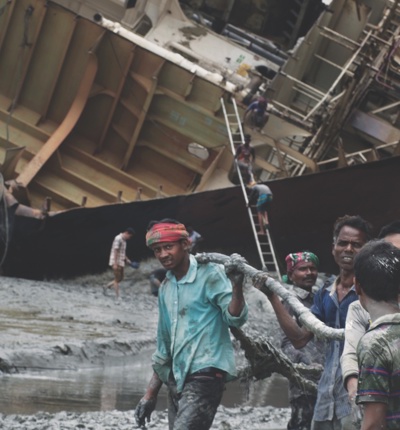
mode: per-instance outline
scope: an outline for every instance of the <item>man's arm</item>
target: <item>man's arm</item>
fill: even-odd
[[[295,348],[299,349],[305,346],[313,337],[313,333],[299,326],[295,320],[290,314],[281,301],[279,296],[274,293],[269,293],[262,289],[261,290],[268,298],[276,314],[279,323],[282,329],[287,337]]]
[[[116,270],[118,266],[119,255],[121,244],[121,242],[118,236],[117,235],[113,242],[112,246],[112,250],[114,258],[113,269]]]
[[[252,188],[248,196],[249,206],[250,204],[250,203],[252,200],[255,194],[258,194],[257,190],[254,188]]]
[[[383,403],[373,402],[366,402],[368,403],[363,403],[364,411],[362,423],[361,430],[383,430],[387,429],[386,418],[387,404]]]
[[[251,153],[251,163],[254,163],[256,157],[255,154],[255,149],[252,147],[250,151]]]
[[[119,250],[118,249],[114,249],[114,260],[113,269],[117,269],[118,265]]]
[[[156,373],[154,372],[152,377],[149,383],[145,394],[139,402],[135,409],[135,417],[137,425],[141,427],[146,425],[146,418],[149,423],[151,414],[154,410],[156,405],[158,393],[162,385],[162,382]]]
[[[341,364],[344,385],[348,393],[350,400],[354,399],[357,391],[358,371],[359,370],[356,351],[357,351],[357,346],[361,338],[365,333],[369,324],[369,315],[362,307],[358,301],[351,304],[349,307],[346,319],[344,349],[340,360]]]
[[[236,149],[235,154],[235,158],[236,160],[239,156],[242,150],[242,148],[240,144]]]
[[[227,315],[229,321],[229,315],[235,318],[241,319],[240,325],[244,323],[247,318],[247,307],[243,293],[243,287],[244,275],[238,268],[238,264],[241,262],[245,263],[246,261],[244,258],[237,254],[233,254],[230,261],[225,263],[225,273],[221,272],[219,276],[215,271],[215,275],[220,277],[221,293],[224,289],[224,294],[221,296],[230,297],[225,294],[228,292],[228,285],[231,284],[232,291],[229,303],[225,302],[225,304],[220,303],[218,306],[227,310]],[[227,324],[235,326],[235,324],[230,320]],[[239,319],[235,322],[239,323]]]
[[[242,121],[246,121],[245,120],[249,112],[253,109],[252,104],[252,102],[246,109],[243,115]]]
[[[145,395],[142,397],[147,400],[158,398],[157,397],[158,393],[162,385],[162,382],[158,376],[157,373],[153,372],[153,374],[147,387]]]
[[[243,282],[244,278],[243,274],[239,272],[238,274],[230,274],[229,277],[231,281],[232,285],[232,298],[228,307],[228,310],[231,315],[236,317],[240,316],[245,306],[245,301],[243,293]]]

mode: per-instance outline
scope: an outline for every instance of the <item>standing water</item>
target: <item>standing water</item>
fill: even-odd
[[[114,363],[105,367],[87,368],[79,370],[46,370],[1,376],[0,405],[0,413],[7,414],[34,414],[40,411],[54,413],[62,411],[77,412],[117,410],[123,411],[132,410],[144,393],[152,374],[150,362],[151,351],[147,351],[129,359],[129,363]],[[275,375],[266,380],[243,384],[237,381],[228,383],[223,397],[222,404],[227,407],[231,407],[244,405],[284,407],[288,407],[287,380],[279,375]],[[157,409],[162,410],[166,408],[166,391],[163,386],[158,398]]]

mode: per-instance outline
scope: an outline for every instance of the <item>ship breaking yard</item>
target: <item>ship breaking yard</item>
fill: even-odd
[[[293,365],[280,350],[282,332],[267,298],[252,286],[259,273],[270,273],[268,288],[285,298],[286,289],[281,285],[284,257],[290,252],[308,248],[319,255],[321,283],[337,271],[331,253],[331,236],[334,219],[345,214],[358,214],[372,223],[376,234],[383,225],[400,217],[398,185],[400,181],[400,6],[398,0],[289,0],[279,8],[274,0],[255,1],[101,0],[0,0],[0,311],[2,326],[0,333],[0,424],[3,429],[136,429],[133,411],[151,375],[150,359],[156,343],[157,298],[151,295],[148,276],[159,265],[145,245],[146,226],[152,219],[175,218],[195,228],[204,238],[198,258],[224,263],[236,252],[249,262],[239,268],[246,274],[245,297],[249,307],[249,321],[232,335],[239,373],[238,380],[229,383],[211,429],[285,429],[290,416],[287,393],[288,380],[314,393],[316,387],[307,377],[322,370]],[[245,181],[233,156],[247,133],[256,152],[253,168],[254,180],[267,184],[274,194],[266,236],[258,236],[254,204],[248,200]],[[130,259],[140,263],[134,268],[127,268],[120,301],[103,294],[102,286],[113,278],[107,260],[113,237],[131,224],[137,233],[126,249]],[[255,128],[249,115],[243,120],[247,106],[259,97],[268,99],[268,120]],[[168,429],[164,390],[147,428]],[[342,338],[342,330],[324,330],[307,314],[303,323],[321,338]]]

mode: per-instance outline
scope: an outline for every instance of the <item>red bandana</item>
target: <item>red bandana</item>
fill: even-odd
[[[146,235],[146,246],[150,247],[157,243],[168,242],[176,242],[182,239],[186,239],[190,236],[186,230],[186,228],[183,224],[165,223],[158,223],[153,225]]]

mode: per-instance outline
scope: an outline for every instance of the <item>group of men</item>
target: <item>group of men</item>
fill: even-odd
[[[397,299],[400,283],[400,220],[383,227],[379,235],[380,240],[368,242],[372,239],[370,224],[358,216],[346,216],[337,220],[334,227],[332,254],[339,268],[339,274],[335,281],[319,287],[315,285],[317,278],[319,261],[316,255],[307,251],[290,254],[286,257],[287,269],[287,282],[292,284],[293,292],[303,305],[309,308],[314,315],[328,326],[335,328],[345,328],[345,341],[332,340],[326,345],[325,356],[321,355],[324,348],[311,332],[302,327],[291,311],[279,297],[261,286],[261,290],[268,296],[285,336],[282,342],[282,349],[294,363],[323,364],[323,371],[318,386],[318,396],[314,398],[296,387],[290,386],[290,401],[292,416],[287,428],[291,430],[337,430],[369,429],[400,428],[399,376],[400,368],[400,317]],[[355,402],[363,407],[362,412]]]
[[[321,341],[299,323],[293,312],[280,297],[268,290],[265,283],[255,284],[268,298],[284,333],[282,349],[293,362],[323,367],[316,398],[296,387],[290,386],[290,404],[293,412],[287,429],[308,430],[346,430],[359,428],[354,419],[357,404],[363,406],[361,429],[400,429],[400,358],[397,358],[400,345],[400,316],[397,298],[400,282],[400,228],[400,222],[384,227],[379,236],[380,240],[372,240],[371,225],[359,216],[343,216],[334,224],[332,253],[340,272],[333,282],[317,285],[319,259],[313,252],[303,251],[289,254],[286,258],[287,272],[286,286],[315,316],[329,327],[345,329],[345,340]],[[170,430],[205,430],[210,428],[222,396],[226,382],[235,376],[234,354],[228,327],[238,327],[246,323],[248,310],[243,293],[243,275],[234,264],[199,263],[190,252],[189,233],[184,225],[172,219],[150,222],[145,241],[167,273],[158,292],[159,314],[156,351],[153,356],[153,374],[145,394],[136,407],[135,416],[139,427],[145,425],[155,407],[159,390],[164,383],[168,392],[168,414]]]

